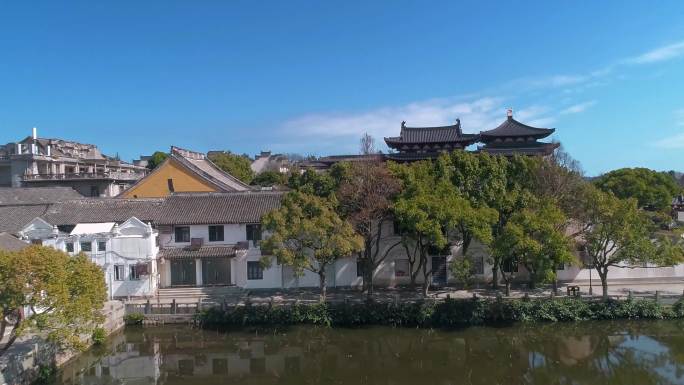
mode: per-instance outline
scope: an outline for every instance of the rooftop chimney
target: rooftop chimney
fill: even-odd
[[[513,112],[512,108],[508,108],[507,111],[507,116],[509,119],[512,118],[513,114]]]
[[[33,127],[32,132],[32,137],[34,140],[37,139],[37,128],[35,127]]]

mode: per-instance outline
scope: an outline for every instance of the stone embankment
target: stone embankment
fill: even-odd
[[[29,335],[15,342],[8,351],[0,359],[0,385],[29,385],[41,375],[41,371],[48,371],[52,368],[59,367],[79,353],[74,351],[61,351],[38,335]],[[116,301],[111,301],[106,303],[103,309],[105,321],[102,326],[108,335],[122,329],[124,325],[125,308],[122,302]],[[84,337],[90,339],[90,336]]]

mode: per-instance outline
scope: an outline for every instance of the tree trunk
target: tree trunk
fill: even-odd
[[[554,267],[553,271],[553,275],[552,286],[552,291],[554,296],[558,295],[558,286],[557,271]]]
[[[608,300],[608,294],[607,273],[607,268],[606,268],[603,273],[601,270],[597,269],[599,276],[601,280],[602,290],[602,295],[604,300]]]
[[[429,292],[430,280],[432,272],[432,265],[428,270],[428,258],[425,251],[421,247],[421,260],[423,275],[422,293],[423,297],[427,297]]]
[[[365,276],[364,280],[367,280],[366,286],[367,292],[367,296],[369,300],[371,299],[374,293],[374,289],[373,278],[375,267],[373,263],[369,261],[368,262],[366,268],[365,266],[364,276]]]
[[[536,287],[536,279],[537,281],[536,273],[534,270],[530,269],[528,269],[529,277],[528,283],[528,287],[530,290],[534,290]]]
[[[510,295],[510,282],[511,281],[507,280],[505,282],[505,294],[508,298]]]
[[[323,303],[326,301],[327,293],[327,289],[326,278],[324,269],[321,269],[318,274],[319,274],[320,288],[320,302]]]
[[[0,350],[0,356],[4,355],[16,340],[17,338],[16,329],[19,327],[23,320],[23,314],[22,310],[18,310],[16,316],[16,320],[14,324],[10,333],[10,336],[4,346]],[[7,325],[6,316],[5,314],[2,314],[3,318],[3,334],[4,334]],[[0,335],[0,341],[4,336],[4,335]]]
[[[494,290],[498,290],[499,287],[498,282],[498,265],[497,267],[496,265],[492,267],[492,287]]]

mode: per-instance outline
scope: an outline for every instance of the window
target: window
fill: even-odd
[[[114,265],[114,280],[119,281],[123,281],[125,277],[125,272],[124,265]]]
[[[247,224],[246,227],[246,236],[248,241],[254,241],[255,244],[259,241],[261,240],[261,225],[259,224]]]
[[[129,268],[129,273],[130,271],[129,278],[131,280],[140,280],[139,270],[138,269],[137,265],[130,265]]]
[[[70,253],[73,253],[74,251],[74,244],[72,242],[68,242],[64,245],[66,246],[66,251]]]
[[[88,241],[83,241],[85,242],[80,242],[80,245],[81,251],[86,252],[91,252],[92,250],[92,242]]]
[[[169,178],[168,180],[167,178],[167,183],[169,192],[173,193],[174,192],[175,192],[173,181],[173,179]]]
[[[484,257],[482,256],[474,256],[476,257],[471,257],[471,259],[473,263],[473,273],[479,275],[484,274]]]
[[[399,221],[395,220],[393,222],[393,234],[396,235],[400,235],[401,233],[401,229]]]
[[[179,243],[180,242],[190,242],[190,227],[186,226],[178,226],[174,228],[175,232],[175,242]]]
[[[248,276],[248,280],[259,280],[263,279],[263,269],[259,261],[248,261],[247,264]]]
[[[216,225],[214,226],[209,226],[208,231],[209,229],[209,241],[211,242],[224,241],[224,226],[222,225]]]
[[[396,260],[395,261],[395,277],[408,277],[409,275],[409,260],[407,259],[398,259]]]
[[[363,277],[364,275],[365,265],[364,261],[357,260],[356,263],[356,276],[359,277]]]
[[[97,251],[102,252],[106,251],[106,241],[102,240],[98,240],[100,241],[97,241]]]
[[[559,263],[556,268],[556,270],[565,270],[565,264],[563,263]]]

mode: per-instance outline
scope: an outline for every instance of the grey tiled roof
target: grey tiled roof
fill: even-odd
[[[41,205],[27,205],[5,206],[0,206],[0,232],[5,232],[15,234],[36,217],[40,217],[45,213],[49,206],[50,205],[45,204]]]
[[[252,190],[250,186],[244,183],[232,175],[222,170],[212,162],[203,154],[187,150],[172,146],[170,156],[197,174],[218,187],[224,192],[239,191],[245,191]]]
[[[166,259],[192,258],[230,257],[235,256],[235,246],[229,245],[223,246],[204,246],[197,248],[188,247],[178,248],[173,248],[161,249],[159,253],[159,257],[163,257]]]
[[[460,122],[454,125],[433,127],[408,127],[402,124],[399,137],[388,137],[384,139],[388,145],[392,144],[409,143],[462,143],[467,144],[475,142],[479,136],[475,134],[464,134],[461,129]]]
[[[210,224],[233,223],[253,223],[260,222],[262,216],[271,210],[279,208],[283,196],[283,192],[267,192],[205,193],[201,194],[193,193],[172,195],[166,198],[162,211],[156,223],[164,225],[177,224]]]
[[[82,198],[83,196],[73,189],[69,187],[21,187],[17,188],[3,187],[0,190],[0,205],[13,205],[36,204],[41,204],[52,203],[64,200]]]
[[[4,233],[0,233],[0,250],[9,251],[17,251],[29,246],[29,244],[20,240],[12,235],[2,232]]]
[[[49,223],[55,225],[74,225],[78,223],[123,222],[134,216],[143,221],[162,225],[187,224],[257,223],[265,213],[279,207],[284,192],[269,191],[267,192],[198,193],[179,194],[163,198],[122,199],[114,198],[86,198],[41,205],[26,205],[0,206],[0,231],[15,234],[36,217],[40,217]]]
[[[543,138],[553,133],[556,129],[540,128],[532,127],[519,122],[511,117],[508,117],[507,120],[497,127],[491,130],[480,132],[481,141],[486,141],[490,138],[503,137],[513,137],[517,136],[538,138]]]
[[[100,198],[93,198],[91,199],[84,199],[72,200],[56,203],[51,205],[42,217],[49,223],[56,225],[71,225],[79,223],[123,222],[134,216],[139,219],[146,222],[150,221],[155,222],[159,217],[164,202],[163,198],[122,199]]]

